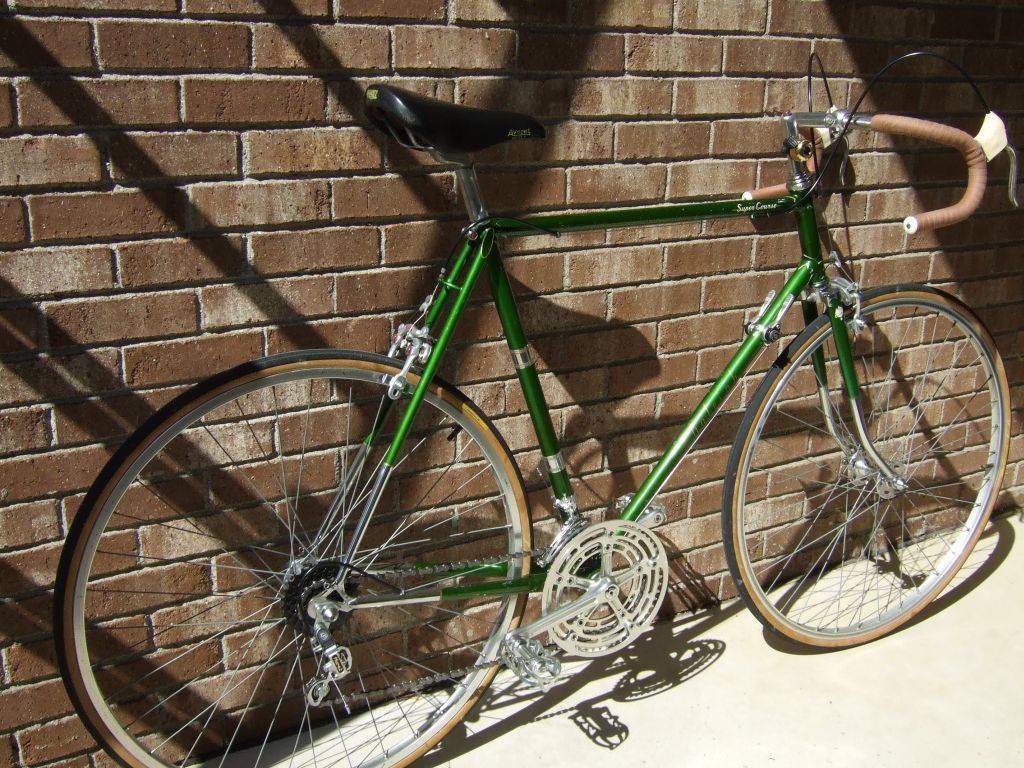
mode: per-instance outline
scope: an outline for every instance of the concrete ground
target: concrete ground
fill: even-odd
[[[1014,544],[1024,528],[1020,513],[993,523],[950,589],[911,626],[867,646],[831,653],[812,652],[766,636],[760,624],[739,602],[657,626],[624,652],[588,663],[566,663],[577,673],[541,695],[503,672],[477,709],[436,750],[417,762],[415,767],[506,768],[542,765],[591,768],[649,766],[923,766],[1024,766],[1024,711],[1020,697],[1024,676],[1021,637],[1024,621],[1024,546]]]

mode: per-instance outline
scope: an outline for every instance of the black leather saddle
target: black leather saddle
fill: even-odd
[[[545,137],[544,128],[532,117],[519,113],[471,108],[424,96],[391,86],[371,85],[365,92],[364,104],[366,116],[379,128],[405,146],[415,149],[436,151],[442,155],[459,155],[483,149],[512,139]]]

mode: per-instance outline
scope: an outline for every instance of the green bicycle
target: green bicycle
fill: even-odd
[[[366,91],[367,114],[396,140],[454,164],[470,220],[414,322],[400,326],[387,355],[331,350],[293,352],[239,366],[197,385],[154,414],[114,455],[89,493],[68,537],[56,584],[56,637],[62,673],[80,715],[98,741],[121,764],[132,766],[405,766],[431,748],[466,714],[503,664],[528,683],[545,687],[559,678],[560,662],[551,645],[583,658],[615,653],[651,626],[670,582],[666,552],[655,531],[666,516],[655,497],[760,353],[781,340],[783,316],[798,303],[805,326],[782,350],[751,398],[731,451],[724,484],[722,527],[728,562],[741,596],[766,627],[800,643],[838,648],[868,642],[905,624],[943,590],[974,547],[995,503],[1007,460],[1010,404],[1005,372],[990,335],[966,305],[940,290],[910,284],[863,290],[822,250],[814,205],[827,150],[857,128],[914,136],[959,148],[970,168],[965,198],[950,208],[907,218],[907,231],[950,224],[971,214],[986,186],[986,161],[1008,145],[1001,122],[991,112],[979,137],[927,121],[836,109],[784,117],[789,184],[723,200],[512,218],[489,216],[468,154],[508,139],[543,136],[544,128],[529,116],[455,106],[379,84]],[[499,239],[733,217],[794,216],[801,248],[794,271],[751,317],[735,355],[617,518],[592,524],[580,511],[499,251]],[[524,479],[504,440],[478,406],[436,374],[474,287],[485,274],[548,473],[561,528],[546,547],[534,544]],[[540,611],[524,620],[528,596],[540,594]]]

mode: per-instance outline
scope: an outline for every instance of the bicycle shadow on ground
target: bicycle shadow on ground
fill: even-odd
[[[615,711],[613,706],[659,695],[682,685],[710,667],[726,652],[722,641],[705,637],[715,626],[746,609],[741,600],[735,600],[722,608],[713,608],[657,624],[630,647],[617,654],[588,662],[575,660],[563,662],[574,674],[545,693],[523,684],[506,672],[498,678],[471,714],[434,751],[421,758],[419,765],[437,768],[530,723],[563,716],[572,720],[596,747],[613,750],[629,738],[629,727]],[[969,594],[1004,563],[1016,540],[1010,520],[1001,517],[989,526],[973,554],[947,591],[907,626],[914,626]],[[832,653],[827,649],[804,648],[765,633],[766,643],[776,651],[792,654]],[[601,692],[566,706],[590,685],[601,685]]]
[[[709,668],[725,653],[725,644],[719,640],[703,637],[711,628],[744,609],[738,601],[725,608],[713,608],[669,622],[659,622],[624,651],[588,662],[575,657],[563,659],[563,670],[573,673],[546,692],[525,685],[509,673],[502,674],[484,695],[476,709],[445,738],[439,748],[420,759],[418,766],[437,768],[447,763],[532,722],[563,716],[572,720],[596,747],[613,750],[629,737],[629,726],[614,713],[612,706],[657,696],[684,684]],[[562,706],[586,688],[598,682],[602,684],[602,692],[569,706]]]
[[[966,597],[985,582],[1007,559],[1015,543],[1016,533],[1009,519],[1013,514],[1019,517],[1024,514],[1019,511],[1000,515],[990,521],[970,556],[960,570],[956,573],[944,592],[909,622],[890,634],[896,635],[913,627],[943,611]],[[797,644],[765,629],[763,635],[766,643],[777,651],[793,655],[817,655],[836,652],[840,649],[816,648]]]

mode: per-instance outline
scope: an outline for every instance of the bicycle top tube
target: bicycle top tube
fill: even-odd
[[[757,200],[738,198],[591,211],[570,211],[517,218],[495,217],[487,221],[500,236],[527,236],[553,232],[559,234],[603,229],[653,226],[722,218],[750,217],[764,218],[792,211],[801,204],[801,194],[795,193],[772,198]]]

